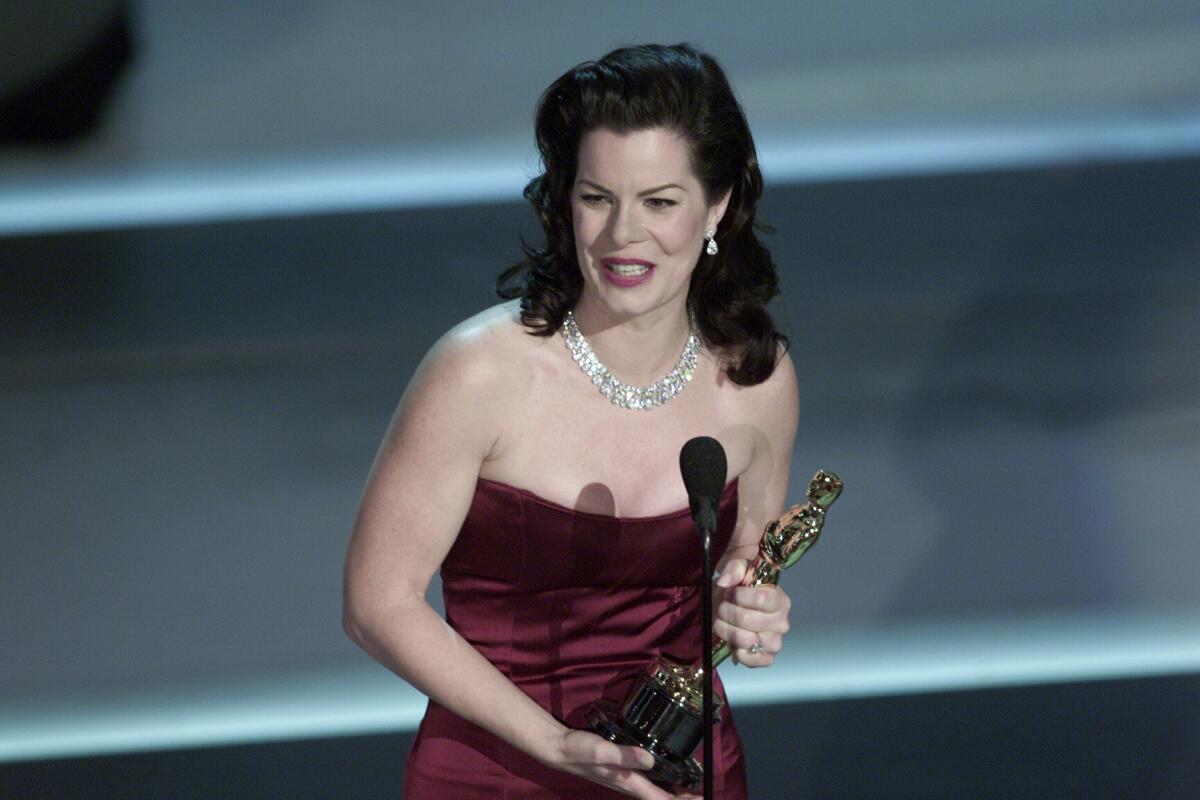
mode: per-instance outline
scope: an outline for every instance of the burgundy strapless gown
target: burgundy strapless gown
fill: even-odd
[[[535,701],[568,726],[585,729],[587,708],[602,696],[620,701],[642,670],[659,654],[688,664],[701,657],[698,643],[700,548],[688,509],[656,517],[624,518],[578,512],[506,484],[480,479],[464,526],[441,568],[446,618],[457,631]],[[608,800],[624,796],[583,779],[547,767],[484,730],[430,700],[405,768],[405,800],[530,800],[536,799]],[[716,729],[714,794],[723,800],[742,800],[746,797],[745,766],[733,717],[726,705]],[[729,544],[737,517],[737,480],[724,490],[714,544],[714,561]],[[725,697],[718,675],[715,691]]]

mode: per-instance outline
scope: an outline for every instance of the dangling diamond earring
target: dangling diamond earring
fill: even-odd
[[[705,232],[705,236],[707,240],[706,247],[706,253],[711,256],[715,256],[719,250],[718,246],[715,240],[716,229],[711,229]]]

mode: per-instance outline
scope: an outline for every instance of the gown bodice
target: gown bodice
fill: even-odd
[[[440,569],[447,623],[537,703],[571,728],[586,728],[586,712],[601,696],[620,701],[651,660],[659,654],[687,664],[701,657],[699,638],[701,549],[688,509],[650,517],[618,517],[577,511],[545,499],[530,491],[480,478],[463,527]],[[429,798],[617,798],[615,792],[543,765],[431,700],[406,766],[405,800]],[[744,768],[737,733],[727,706],[716,729],[718,745],[714,753],[719,798],[744,798]],[[736,479],[723,491],[713,543],[714,560],[719,559],[731,540],[738,514]],[[715,690],[724,697],[718,675]]]

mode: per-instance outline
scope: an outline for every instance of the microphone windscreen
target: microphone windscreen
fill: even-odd
[[[707,498],[715,504],[723,493],[727,470],[726,454],[720,443],[714,438],[705,436],[691,439],[683,447],[680,454],[680,470],[690,500],[693,504],[702,498]]]

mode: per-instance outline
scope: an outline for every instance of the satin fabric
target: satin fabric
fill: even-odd
[[[523,691],[569,727],[586,728],[586,711],[601,696],[620,701],[651,660],[659,654],[687,664],[700,658],[697,626],[700,614],[700,546],[688,509],[654,517],[624,518],[579,512],[506,484],[480,479],[464,525],[441,570],[447,621]],[[405,768],[405,800],[542,800],[552,798],[607,800],[624,795],[544,765],[430,700]],[[744,759],[732,715],[727,705],[715,730],[714,774],[715,796],[727,800],[746,798]],[[737,480],[724,488],[713,545],[715,561],[729,544],[737,519]],[[714,691],[725,697],[718,674]]]

